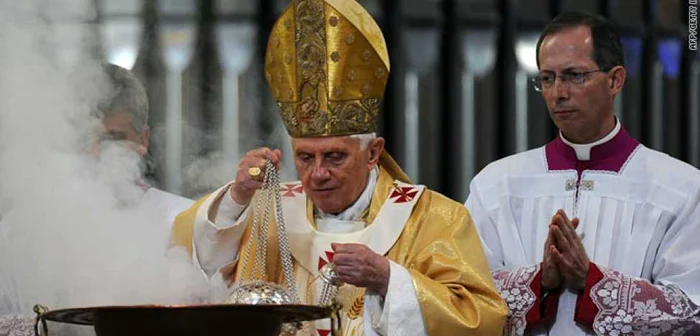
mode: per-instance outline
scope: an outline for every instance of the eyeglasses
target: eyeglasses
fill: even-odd
[[[558,76],[553,73],[544,73],[532,78],[531,82],[536,91],[540,92],[544,89],[549,89],[553,87],[555,82],[556,78],[560,78],[564,82],[579,85],[583,84],[588,79],[588,75],[592,73],[599,72],[607,72],[607,70],[599,69],[595,70],[583,72],[575,71],[565,71],[562,75]]]

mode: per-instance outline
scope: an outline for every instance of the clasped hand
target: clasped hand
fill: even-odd
[[[566,214],[563,210],[558,210],[550,222],[548,235],[545,244],[544,248],[542,287],[546,289],[552,289],[561,287],[563,285],[578,290],[583,290],[585,287],[585,282],[589,267],[590,260],[587,255],[581,239],[575,230],[579,223],[579,218],[569,220]]]

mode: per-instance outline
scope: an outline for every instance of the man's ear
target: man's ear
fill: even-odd
[[[626,78],[626,69],[622,66],[617,66],[613,67],[610,71],[610,77],[609,81],[611,92],[613,96],[617,95],[622,89],[624,85]]]
[[[140,144],[138,151],[141,156],[145,156],[148,151],[149,144],[150,140],[150,128],[146,125],[140,135]]]
[[[378,163],[380,157],[384,149],[385,140],[381,137],[377,137],[379,138],[374,139],[370,142],[368,146],[368,150],[370,155],[368,163],[368,168],[373,169]]]

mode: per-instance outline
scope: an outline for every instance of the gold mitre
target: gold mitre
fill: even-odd
[[[293,137],[320,137],[370,133],[376,131],[379,112],[390,68],[387,48],[381,30],[367,11],[354,0],[294,0],[283,13],[273,27],[267,47],[265,66],[265,76],[279,107],[288,133]]]

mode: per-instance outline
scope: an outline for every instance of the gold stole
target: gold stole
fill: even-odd
[[[402,230],[422,192],[425,187],[409,185],[399,181],[395,181],[389,173],[381,169],[367,216],[368,227],[356,232],[341,234],[326,233],[317,231],[313,215],[313,206],[303,192],[303,188],[299,182],[281,185],[283,211],[293,257],[297,288],[302,301],[307,304],[317,304],[322,288],[323,282],[318,276],[318,271],[323,265],[332,261],[333,252],[329,243],[358,243],[366,245],[379,254],[386,255],[401,234]],[[343,306],[342,317],[342,335],[364,335],[363,323],[364,289],[345,284],[339,289],[338,298]],[[266,281],[284,283],[280,261],[276,226],[271,224],[268,232],[267,271]],[[246,279],[251,275],[256,242],[250,240],[250,224],[244,234],[240,253],[244,253],[245,249],[250,248],[252,252],[246,269],[236,269],[234,280]],[[303,335],[325,335],[330,329],[330,321],[320,320],[309,325],[310,330],[305,330]]]

